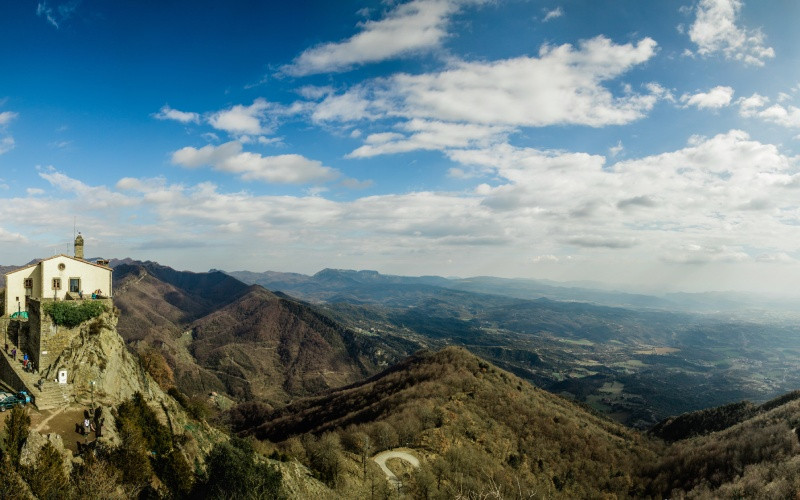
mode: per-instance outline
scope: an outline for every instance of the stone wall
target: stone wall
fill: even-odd
[[[4,337],[2,341],[10,345],[16,343],[16,339],[11,336],[12,332],[10,330],[10,325],[11,321],[9,317],[3,315],[0,319],[0,329],[3,333],[3,337]]]
[[[27,390],[30,392],[23,381],[14,369],[10,365],[11,362],[9,358],[1,354],[0,355],[0,378],[8,385],[16,391]]]
[[[29,352],[33,352],[34,349],[25,350],[28,346],[29,322],[25,319],[13,319],[6,317],[0,317],[0,330],[3,332],[0,341],[0,348],[7,344],[10,348],[17,346],[20,351]]]
[[[7,333],[10,345],[25,346],[29,346],[29,341],[30,325],[27,319],[10,319]],[[35,348],[30,346],[27,350],[23,349],[24,352],[34,352]]]
[[[41,305],[53,299],[34,300],[29,301],[29,330],[27,347],[31,357],[40,371],[47,370],[50,366],[72,342],[74,338],[80,335],[82,325],[72,328],[55,325],[49,316],[41,313]],[[99,299],[110,311],[113,307],[112,299]]]
[[[40,338],[42,335],[42,328],[47,326],[48,330],[52,324],[49,317],[45,318],[42,322],[40,316],[41,306],[41,301],[31,299],[28,306],[29,317],[28,324],[28,333],[24,343],[18,343],[21,350],[28,353],[37,368],[41,369],[42,366],[40,352]]]

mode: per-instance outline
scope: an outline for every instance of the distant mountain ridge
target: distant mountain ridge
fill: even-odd
[[[747,310],[749,315],[758,310],[775,311],[796,316],[800,310],[800,299],[781,298],[752,293],[732,292],[666,293],[660,296],[588,287],[581,283],[561,283],[545,280],[515,278],[515,279],[481,276],[466,278],[447,278],[436,276],[404,276],[388,275],[369,270],[324,269],[311,276],[297,273],[237,271],[229,271],[230,275],[250,284],[258,284],[270,290],[278,290],[312,302],[332,301],[338,293],[346,293],[356,285],[424,285],[479,293],[500,295],[528,300],[542,297],[560,301],[577,301],[609,306],[700,313],[740,313]]]
[[[402,339],[378,339],[360,335],[339,325],[302,303],[284,296],[278,296],[257,285],[248,285],[222,272],[196,273],[175,270],[152,262],[114,262],[115,305],[122,311],[118,330],[126,341],[143,349],[154,346],[172,368],[179,388],[190,395],[218,391],[238,400],[259,399],[275,403],[360,380],[418,347]]]
[[[456,344],[548,390],[572,396],[632,426],[645,430],[667,416],[746,399],[760,401],[799,387],[800,378],[792,368],[800,358],[800,338],[792,316],[765,311],[754,313],[740,303],[728,301],[734,312],[713,310],[715,299],[702,306],[704,314],[682,310],[658,298],[591,291],[598,300],[585,300],[588,292],[525,280],[490,278],[449,279],[437,277],[422,278],[387,276],[376,272],[328,269],[311,276],[275,273],[231,274],[316,304],[334,318],[353,329],[405,336],[432,349]],[[640,307],[610,304],[637,303]],[[728,300],[736,295],[720,294]]]

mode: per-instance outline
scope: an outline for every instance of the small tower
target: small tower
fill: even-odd
[[[84,242],[83,238],[79,232],[75,239],[74,246],[74,257],[80,259],[84,259]]]

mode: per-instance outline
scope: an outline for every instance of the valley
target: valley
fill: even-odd
[[[236,277],[312,302],[323,312],[355,331],[372,338],[404,338],[420,346],[436,349],[456,344],[548,390],[571,397],[627,425],[645,430],[667,416],[746,399],[760,402],[800,387],[800,334],[790,315],[754,314],[758,321],[742,319],[732,312],[697,313],[646,308],[630,308],[573,301],[557,301],[545,297],[519,298],[519,287],[512,296],[457,290],[464,280],[452,283],[444,278],[383,276],[375,272],[326,270],[312,276],[271,273],[230,273]],[[569,290],[550,285],[545,290],[558,297],[568,297]],[[616,302],[620,294],[595,293],[594,297]],[[655,304],[657,299],[636,296],[640,303]],[[494,285],[493,291],[508,290]]]

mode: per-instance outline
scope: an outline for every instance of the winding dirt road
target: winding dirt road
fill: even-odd
[[[388,480],[398,487],[401,485],[401,481],[397,477],[386,465],[386,461],[393,458],[398,458],[409,463],[415,468],[419,468],[419,460],[414,456],[408,452],[400,449],[382,451],[372,458],[376,462],[386,475]]]

